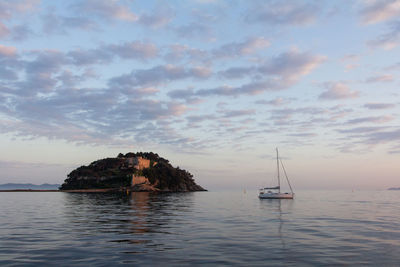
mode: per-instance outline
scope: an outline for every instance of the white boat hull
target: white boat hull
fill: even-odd
[[[260,193],[259,196],[260,199],[293,199],[294,197],[294,193],[281,193],[268,192],[264,193]]]

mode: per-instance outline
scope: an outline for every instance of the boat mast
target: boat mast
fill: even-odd
[[[276,148],[277,158],[277,166],[278,182],[278,189],[280,194],[280,175],[279,168],[280,170],[279,165],[279,159],[278,152],[278,148]]]
[[[288,184],[292,194],[293,194],[293,191],[287,175],[285,168],[283,164],[282,160],[280,160],[284,173]]]

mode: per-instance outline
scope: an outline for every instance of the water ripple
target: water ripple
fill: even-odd
[[[263,266],[378,265],[396,266],[400,260],[400,195],[395,192],[381,192],[377,194],[369,192],[298,192],[296,200],[258,200],[256,192],[242,193],[199,192],[184,194],[161,194],[137,193],[130,195],[46,193],[0,193],[0,253],[0,265],[15,266],[24,265],[73,265],[77,266],[98,265],[153,265],[161,263],[169,265],[240,265]]]

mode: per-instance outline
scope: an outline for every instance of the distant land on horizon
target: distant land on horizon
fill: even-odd
[[[42,190],[57,190],[60,186],[60,184],[50,184],[46,183],[38,185],[29,183],[7,183],[5,184],[0,184],[0,190],[8,190],[23,189]]]
[[[392,187],[387,190],[400,190],[400,187]]]

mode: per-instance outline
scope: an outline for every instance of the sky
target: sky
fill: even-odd
[[[400,79],[400,0],[274,1],[204,0],[170,1],[94,0],[59,1],[55,0],[0,0],[0,183],[61,183],[74,168],[102,158],[115,157],[121,152],[152,151],[192,173],[197,183],[211,190],[250,190],[275,183],[275,148],[278,147],[294,189],[382,189],[400,185]]]

